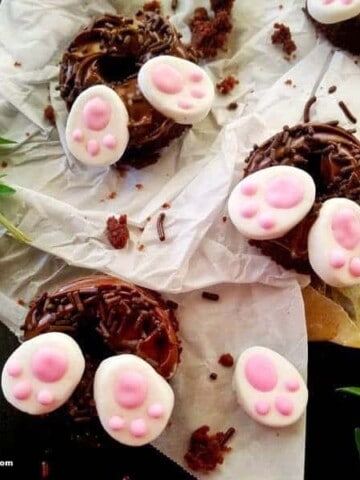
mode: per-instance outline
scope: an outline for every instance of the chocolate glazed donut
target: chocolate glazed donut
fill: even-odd
[[[307,244],[308,233],[317,217],[322,202],[332,197],[345,197],[360,204],[360,141],[347,131],[333,124],[308,123],[295,126],[291,128],[287,127],[261,145],[255,147],[246,160],[245,176],[267,167],[279,165],[287,165],[301,168],[311,175],[316,185],[316,197],[314,206],[303,220],[285,235],[280,238],[272,240],[251,240],[250,243],[261,249],[264,254],[270,256],[278,263],[289,269],[293,268],[301,273],[312,273],[308,259]]]
[[[174,375],[179,362],[180,348],[176,333],[178,326],[172,303],[166,304],[158,293],[134,285],[119,279],[103,275],[81,278],[64,286],[51,294],[45,293],[32,303],[24,323],[24,341],[46,332],[62,332],[70,335],[75,339],[83,351],[86,361],[85,373],[81,382],[66,405],[71,416],[89,418],[96,416],[92,393],[94,373],[101,361],[106,358],[121,353],[129,353],[137,355],[145,360],[155,368],[159,374],[168,380]]]
[[[129,143],[121,162],[139,168],[156,161],[158,151],[165,146],[173,139],[181,135],[191,125],[181,125],[164,116],[150,105],[139,90],[137,82],[137,75],[141,66],[152,57],[160,55],[172,55],[196,62],[197,57],[192,47],[183,45],[180,36],[168,20],[156,13],[139,11],[134,18],[111,15],[105,15],[80,32],[71,43],[63,56],[60,69],[60,92],[69,110],[79,94],[88,87],[99,84],[111,87],[120,97],[126,106],[129,116]]]
[[[323,35],[336,47],[346,50],[355,55],[360,55],[360,44],[359,40],[360,30],[360,14],[353,18],[335,23],[327,24],[321,23],[313,18],[310,14],[306,5],[304,9],[305,14],[313,23],[317,31]]]

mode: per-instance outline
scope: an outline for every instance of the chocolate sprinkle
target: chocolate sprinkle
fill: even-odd
[[[157,228],[158,236],[160,241],[165,241],[166,237],[165,238],[164,224],[163,226],[164,220],[166,215],[163,212],[159,214],[157,221]]]
[[[338,88],[334,85],[332,86],[330,86],[328,90],[329,95],[330,94],[334,93],[337,89]]]
[[[212,372],[209,376],[210,379],[212,380],[216,380],[218,376],[215,372]]]
[[[312,96],[306,103],[304,109],[303,117],[304,119],[304,123],[309,123],[310,121],[310,111],[313,104],[317,101],[317,97],[316,96]]]
[[[177,9],[178,5],[178,0],[172,0],[171,3],[171,9],[175,11]]]
[[[205,291],[203,291],[202,294],[202,298],[213,301],[218,301],[220,297],[218,296],[220,295],[211,292]]]
[[[227,109],[230,111],[235,110],[239,107],[238,106],[237,102],[232,102],[227,105]]]
[[[351,112],[347,106],[343,101],[339,101],[338,104],[341,109],[350,122],[355,123],[357,123],[357,119]]]

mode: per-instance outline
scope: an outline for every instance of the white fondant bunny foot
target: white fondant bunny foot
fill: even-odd
[[[124,104],[117,94],[110,88],[104,85],[96,85],[85,90],[79,95],[71,108],[68,118],[66,128],[66,139],[67,145],[71,153],[80,161],[88,165],[101,167],[113,164],[121,158],[127,146],[129,140],[128,123],[128,113]]]
[[[170,118],[180,124],[193,124],[204,119],[210,110],[214,99],[214,87],[211,80],[204,70],[192,62],[177,57],[164,55],[153,58],[146,62],[141,68],[138,75],[138,81],[139,87],[145,97],[151,105],[165,116]]]
[[[315,199],[315,184],[310,175],[298,168],[287,166],[274,166],[253,173],[242,180],[231,193],[228,203],[228,209],[231,220],[237,229],[247,238],[262,240],[280,238],[304,218],[311,208]]]
[[[360,14],[360,0],[308,0],[306,5],[311,16],[320,23],[329,24],[337,23],[355,17]]]
[[[94,397],[100,421],[106,432],[118,442],[132,446],[139,446],[150,442],[159,436],[166,426],[171,415],[174,403],[174,394],[167,382],[146,362],[137,356],[129,354],[122,354],[104,360],[97,369],[94,382]]]
[[[242,353],[237,362],[234,374],[233,383],[239,404],[243,407],[247,414],[258,422],[271,427],[284,427],[296,422],[303,414],[307,404],[308,394],[307,388],[303,379],[295,367],[286,359],[273,350],[263,347],[256,346],[248,349]]]
[[[308,241],[308,253],[311,266],[317,275],[326,283],[332,286],[339,287],[350,286],[360,283],[360,206],[354,202],[345,198],[333,198],[324,202],[322,206],[317,219],[309,232]]]
[[[21,411],[36,415],[48,413],[58,408],[67,401],[80,381],[84,371],[85,363],[81,350],[75,341],[69,336],[62,333],[53,332],[40,335],[23,343],[14,351],[5,364],[2,373],[1,384],[4,395],[8,402]]]

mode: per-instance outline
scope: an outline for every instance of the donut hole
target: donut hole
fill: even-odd
[[[97,65],[98,69],[101,76],[105,82],[110,83],[121,83],[131,76],[137,74],[138,68],[136,65],[136,61],[134,57],[126,56],[120,56],[104,55],[98,58]]]

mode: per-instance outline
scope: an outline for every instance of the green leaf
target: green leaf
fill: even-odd
[[[2,137],[0,137],[0,145],[16,144],[15,143],[17,142],[7,139],[6,139]]]
[[[0,182],[0,196],[3,195],[11,195],[17,192],[16,191],[14,188],[13,188],[5,184],[1,184]]]
[[[360,456],[360,428],[356,428],[354,432],[355,436],[355,440],[359,456]]]
[[[0,224],[4,226],[18,241],[25,243],[31,243],[31,241],[29,237],[28,237],[10,222],[5,216],[0,213]]]
[[[336,389],[336,391],[339,391],[352,394],[358,396],[360,396],[360,387],[344,387]]]

